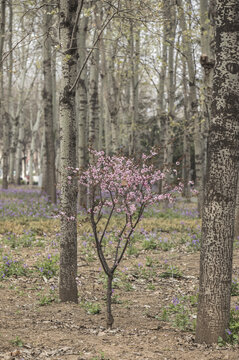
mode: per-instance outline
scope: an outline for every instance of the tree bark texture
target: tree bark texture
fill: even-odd
[[[92,53],[91,57],[90,66],[89,92],[89,145],[96,150],[98,150],[99,123],[99,116],[100,112],[99,105],[98,82],[99,84],[99,46],[97,43],[96,47]],[[98,32],[96,29],[94,41],[97,37]]]
[[[87,164],[87,150],[88,146],[87,141],[87,117],[88,109],[87,96],[88,92],[87,73],[87,68],[85,67],[82,73],[78,83],[76,87],[76,111],[78,131],[78,147],[77,151],[78,155],[78,165],[80,169],[84,169]],[[86,50],[86,43],[88,23],[88,17],[84,16],[80,21],[78,25],[79,27],[77,39],[78,56],[77,65],[77,69],[79,72],[83,64],[83,62],[87,55]],[[79,187],[79,205],[84,208],[86,208],[87,204],[86,187],[80,184]]]
[[[219,336],[225,339],[225,330],[229,326],[231,289],[234,225],[238,173],[239,147],[239,83],[238,79],[239,73],[239,4],[238,0],[217,0],[216,5],[215,30],[215,50],[216,60],[213,79],[212,108],[212,117],[209,130],[208,163],[202,226],[202,238],[200,262],[200,280],[198,314],[196,334],[196,342],[213,343],[217,342]]]
[[[76,128],[75,105],[75,92],[70,89],[76,77],[76,59],[77,49],[75,36],[73,33],[74,22],[76,17],[77,5],[78,1],[74,0],[60,0],[60,30],[62,58],[62,76],[60,102],[60,127],[61,149],[61,230],[60,269],[59,292],[60,300],[64,302],[69,301],[77,303],[78,301],[76,277],[77,277],[77,223],[76,219],[77,213],[77,186],[75,182],[68,180],[72,173],[69,167],[76,168]]]
[[[44,183],[45,187],[41,189],[48,195],[48,200],[56,204],[56,187],[55,164],[55,152],[54,135],[53,112],[53,100],[52,85],[53,77],[52,79],[51,58],[51,39],[49,31],[51,22],[51,16],[53,16],[49,14],[49,8],[47,5],[44,10],[44,18],[43,20],[44,24],[43,29],[44,33],[43,44],[43,89],[42,93],[43,103],[43,110],[45,133],[45,141],[46,167],[46,174],[43,174],[43,179],[46,175],[47,181]]]

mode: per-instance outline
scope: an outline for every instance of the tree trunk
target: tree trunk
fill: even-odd
[[[182,0],[177,0],[177,4],[179,8],[179,20],[183,35],[182,38],[183,38],[184,50],[186,56],[188,69],[189,79],[189,91],[190,113],[191,117],[194,124],[194,141],[195,159],[196,181],[196,187],[199,192],[198,199],[198,211],[201,216],[202,204],[202,193],[203,189],[202,182],[202,153],[201,134],[199,122],[198,111],[198,104],[196,86],[196,81],[195,66],[193,56],[193,52],[189,29],[187,27]]]
[[[140,140],[140,135],[138,127],[139,107],[139,71],[140,49],[140,32],[139,25],[135,24],[131,19],[130,26],[130,38],[129,42],[130,48],[130,63],[131,83],[130,81],[131,89],[131,94],[130,98],[131,102],[130,107],[130,116],[131,124],[130,135],[129,154],[132,155],[137,152],[139,146]]]
[[[214,56],[211,45],[212,43],[212,39],[213,19],[211,19],[211,25],[209,21],[210,16],[209,9],[208,0],[200,0],[200,14],[201,36],[201,53],[200,62],[204,70],[203,84],[201,89],[203,101],[202,107],[203,117],[201,123],[202,131],[201,129],[202,137],[202,175],[203,181],[202,188],[203,186],[202,206],[204,199],[204,192],[206,172],[207,160],[207,147],[208,133],[211,115],[211,106],[212,86],[212,82],[214,62]],[[212,6],[214,2],[211,2],[211,6]]]
[[[19,185],[21,184],[22,167],[23,153],[23,145],[25,129],[24,128],[24,117],[22,113],[21,113],[19,117],[19,130],[17,146],[16,155],[16,184]]]
[[[166,111],[165,96],[165,84],[167,64],[167,55],[168,45],[166,41],[168,37],[169,28],[168,27],[168,5],[166,1],[167,0],[163,0],[163,32],[162,55],[162,62],[159,76],[158,97],[158,123],[160,130],[160,146],[159,161],[159,165],[162,170],[163,171],[167,162],[167,142],[168,124]],[[159,181],[159,194],[163,193],[163,189],[165,181],[163,179]]]
[[[3,162],[3,171],[2,188],[7,190],[8,186],[8,164],[9,144],[9,118],[10,117],[6,116],[5,110],[5,106],[3,101],[4,99],[4,94],[3,71],[3,62],[2,64],[3,53],[5,34],[5,18],[6,2],[5,0],[1,0],[1,12],[0,35],[0,92],[1,90],[0,97],[0,119],[3,124],[3,156],[2,154]]]
[[[69,167],[76,168],[76,128],[75,105],[75,90],[70,91],[72,85],[76,77],[76,66],[77,46],[75,37],[76,35],[73,31],[76,15],[78,0],[60,0],[60,12],[61,16],[60,23],[61,47],[62,59],[62,73],[60,103],[60,128],[61,150],[61,232],[60,267],[59,294],[60,300],[64,302],[69,301],[78,302],[77,285],[76,281],[77,273],[77,187],[75,180],[70,181],[69,176],[73,175]]]
[[[189,183],[190,179],[190,171],[191,167],[190,160],[190,132],[189,127],[188,98],[188,86],[186,77],[187,75],[186,66],[186,62],[184,58],[182,58],[183,66],[183,86],[184,110],[183,131],[183,150],[182,171],[182,177],[184,185],[183,191],[183,195],[185,196],[187,200],[190,200],[190,187]]]
[[[43,173],[43,178],[47,176],[47,181],[42,184],[46,187],[41,189],[48,195],[48,200],[56,204],[56,187],[55,164],[55,152],[54,135],[53,112],[52,74],[51,65],[51,40],[49,30],[51,23],[51,19],[52,15],[49,14],[49,8],[47,5],[44,10],[44,17],[43,21],[44,23],[43,30],[44,34],[43,41],[43,90],[42,94],[43,102],[43,110],[45,133],[45,144],[46,166],[46,173]]]
[[[97,43],[94,50],[91,55],[90,66],[89,90],[89,144],[93,149],[98,150],[99,126],[99,96],[98,92],[99,82],[99,44]],[[97,27],[97,19],[98,15],[97,12],[98,8],[96,7],[94,13],[94,17],[93,21],[95,21]],[[94,43],[98,35],[98,31],[96,28],[94,35]],[[97,6],[97,1],[95,0],[95,6]]]
[[[200,280],[198,314],[196,334],[196,342],[217,343],[219,335],[225,339],[225,329],[229,328],[231,290],[234,224],[238,174],[239,140],[238,114],[239,110],[239,84],[238,80],[239,70],[239,44],[238,40],[239,34],[239,0],[233,0],[229,2],[225,0],[218,0],[216,4],[215,33],[216,46],[215,50],[216,62],[213,79],[212,108],[212,117],[210,125],[208,147],[208,164],[203,215],[200,266]]]
[[[38,108],[37,112],[37,116],[34,126],[32,123],[32,129],[30,150],[29,169],[29,185],[33,186],[33,171],[34,159],[34,155],[36,151],[36,145],[35,147],[37,133],[39,129],[40,122],[41,116],[41,112],[39,108]]]
[[[175,114],[174,108],[175,104],[175,96],[176,88],[174,72],[174,50],[175,46],[176,24],[176,12],[175,1],[171,0],[169,3],[169,14],[166,15],[170,17],[169,22],[169,28],[168,35],[170,40],[170,44],[168,48],[168,123],[167,128],[168,126],[167,139],[167,162],[170,168],[172,167],[173,157],[173,145],[172,141],[173,135],[173,125]]]
[[[107,283],[107,328],[113,329],[112,328],[112,327],[114,320],[111,309],[112,299],[112,288],[113,274],[109,274],[111,275],[106,275],[108,276]]]
[[[88,147],[86,136],[87,128],[87,115],[88,111],[87,96],[88,89],[87,78],[87,68],[85,67],[82,73],[76,88],[76,112],[78,127],[78,147],[77,151],[78,155],[78,165],[80,169],[84,169],[86,167],[87,163],[86,151]],[[79,23],[79,33],[77,37],[78,45],[77,43],[78,50],[78,54],[77,69],[79,72],[87,55],[86,50],[86,42],[88,22],[88,17],[84,16]],[[86,208],[87,204],[86,187],[80,184],[79,187],[79,205],[84,208]]]

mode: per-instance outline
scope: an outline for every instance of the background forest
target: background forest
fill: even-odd
[[[77,59],[74,88],[76,125],[77,141],[77,162],[79,167],[85,166],[89,160],[88,147],[103,150],[108,154],[120,152],[124,154],[131,155],[149,151],[153,146],[160,147],[161,155],[159,163],[170,166],[177,160],[181,162],[182,177],[185,183],[196,179],[199,188],[203,178],[202,160],[205,155],[209,95],[205,93],[204,73],[210,70],[209,62],[203,63],[204,69],[200,63],[200,54],[207,54],[210,45],[209,26],[206,3],[201,6],[198,1],[177,2],[173,1],[109,1],[82,2],[77,26]],[[21,179],[31,184],[39,180],[42,189],[50,195],[49,183],[53,181],[47,168],[48,164],[53,170],[55,162],[57,181],[60,173],[59,90],[62,75],[61,61],[69,61],[71,54],[62,58],[61,40],[59,36],[59,11],[58,4],[53,2],[21,1],[5,1],[1,30],[4,35],[1,47],[2,84],[1,159],[1,171],[3,178],[3,188],[8,187],[6,182],[20,184]],[[210,92],[210,85],[207,73],[206,91]]]

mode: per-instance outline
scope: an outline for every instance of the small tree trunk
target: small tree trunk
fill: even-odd
[[[112,328],[112,324],[113,326],[114,319],[112,315],[111,307],[112,301],[112,288],[113,274],[110,273],[110,275],[108,275],[107,286],[107,328],[113,329]]]

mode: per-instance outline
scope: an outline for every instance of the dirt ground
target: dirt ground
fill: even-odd
[[[115,292],[115,304],[113,304],[114,325],[112,330],[107,330],[105,326],[105,291],[103,274],[99,270],[98,260],[93,256],[91,261],[87,261],[81,246],[78,254],[79,278],[79,304],[59,303],[56,296],[49,297],[53,292],[57,292],[57,276],[48,279],[33,272],[30,277],[16,276],[10,277],[0,282],[0,359],[9,360],[47,359],[62,360],[183,360],[199,359],[212,360],[226,359],[239,360],[238,346],[227,345],[226,347],[199,345],[194,342],[194,330],[181,329],[161,317],[162,309],[168,308],[175,298],[180,299],[197,293],[198,285],[199,251],[189,252],[179,248],[173,247],[167,251],[157,250],[146,250],[127,257],[121,264],[120,276],[116,275]],[[6,244],[2,246],[4,253],[11,252],[22,258],[33,270],[35,266],[32,259],[41,253],[47,255],[53,243],[40,248],[30,247],[22,247],[11,249]],[[182,276],[165,277],[161,276],[165,268],[165,264],[173,264],[174,269],[179,268]],[[234,254],[234,276],[239,275],[239,249],[236,247]],[[236,305],[237,297],[233,297],[232,300]],[[43,293],[47,296],[44,301]],[[51,288],[56,289],[49,293]]]

